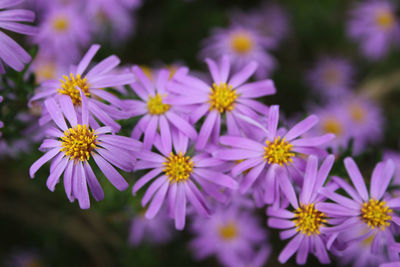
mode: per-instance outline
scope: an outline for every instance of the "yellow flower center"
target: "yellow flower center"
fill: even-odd
[[[370,199],[369,201],[364,203],[362,208],[361,209],[361,219],[372,229],[376,228],[377,227],[383,230],[390,225],[390,221],[392,220],[392,215],[391,217],[392,210],[386,205],[385,201],[379,201],[375,199]]]
[[[334,85],[338,83],[340,78],[340,73],[338,69],[334,67],[328,67],[324,73],[323,72],[323,77],[326,83],[331,84],[329,85]]]
[[[318,234],[320,234],[320,227],[325,225],[323,224],[327,222],[325,214],[317,210],[314,203],[306,205],[301,205],[295,212],[295,218],[293,221],[297,227],[297,231],[308,236]]]
[[[362,123],[365,119],[366,116],[364,108],[357,104],[350,106],[350,113],[351,117],[354,121],[358,123]]]
[[[59,16],[53,20],[53,27],[56,32],[60,32],[61,33],[66,31],[69,27],[69,23],[68,19],[64,16]]]
[[[149,101],[148,99],[147,106],[148,110],[151,115],[161,115],[168,111],[170,109],[170,105],[166,104],[165,105],[162,101],[163,97],[158,93],[153,97],[154,96],[149,96]]]
[[[86,78],[82,79],[80,74],[76,74],[76,78],[71,72],[70,77],[63,75],[64,80],[60,79],[61,84],[61,88],[58,88],[57,91],[59,94],[63,94],[69,96],[71,99],[74,105],[77,105],[81,103],[81,101],[80,92],[78,88],[80,88],[84,94],[88,97],[90,96],[89,89],[89,85]]]
[[[238,32],[240,33],[235,33],[231,35],[230,39],[230,43],[233,50],[237,53],[241,54],[245,54],[247,53],[253,48],[254,44],[252,38],[249,33],[243,32]]]
[[[163,170],[169,179],[171,183],[178,182],[183,182],[187,180],[192,172],[194,164],[193,163],[190,157],[183,155],[180,151],[177,155],[171,152],[170,156],[169,156],[163,164],[164,165],[164,169]]]
[[[342,134],[343,130],[343,128],[341,124],[336,118],[332,117],[331,117],[323,120],[322,125],[322,130],[326,133],[332,133],[336,135],[336,136],[340,136]]]
[[[40,64],[40,66],[36,67],[34,72],[36,77],[37,82],[45,81],[47,80],[51,80],[55,79],[55,65],[52,63],[42,63],[44,64]]]
[[[225,83],[221,83],[218,85],[214,83],[213,82],[213,86],[211,88],[211,92],[209,95],[209,99],[211,106],[210,105],[210,110],[215,109],[222,113],[225,111],[231,111],[234,109],[234,105],[238,95],[236,92],[236,90],[232,90],[232,86]]]
[[[96,140],[98,136],[94,134],[94,130],[91,129],[87,126],[78,124],[75,128],[70,128],[64,132],[64,136],[61,137],[62,145],[61,151],[72,160],[78,160],[82,161],[89,160],[91,152],[96,149],[99,142]]]
[[[266,145],[264,148],[265,152],[264,153],[264,158],[269,164],[273,163],[274,164],[278,164],[282,166],[284,164],[288,164],[288,162],[292,162],[292,157],[296,156],[295,155],[291,150],[293,146],[293,145],[286,141],[285,142],[285,138],[281,139],[279,135],[278,137],[275,138],[274,142],[269,141],[269,140],[266,141]]]
[[[389,30],[393,28],[395,25],[395,18],[393,14],[390,10],[381,10],[376,16],[376,24],[380,27],[385,30]]]
[[[228,223],[219,227],[219,233],[220,237],[226,241],[229,241],[235,238],[238,234],[238,230],[236,224],[232,222],[228,222]]]

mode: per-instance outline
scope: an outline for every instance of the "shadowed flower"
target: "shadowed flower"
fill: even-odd
[[[91,47],[79,63],[77,67],[73,67],[69,75],[63,75],[59,81],[51,80],[44,82],[34,96],[30,101],[34,101],[51,98],[55,98],[58,102],[62,96],[68,96],[72,101],[78,112],[80,112],[81,100],[80,91],[84,92],[88,99],[89,111],[89,118],[91,125],[99,127],[99,125],[95,119],[97,119],[105,125],[110,126],[115,132],[119,132],[120,126],[114,119],[123,119],[128,117],[128,114],[120,109],[124,108],[121,100],[113,94],[103,89],[109,87],[114,87],[128,84],[134,82],[136,77],[131,73],[113,73],[113,70],[119,65],[120,61],[118,57],[112,55],[103,60],[88,70],[88,66],[95,55],[100,48],[100,45],[92,45]],[[41,124],[44,124],[50,120],[50,114],[42,114]]]
[[[348,32],[351,38],[352,38],[360,43],[362,52],[367,57],[373,60],[377,60],[385,56],[389,50],[390,46],[400,41],[400,28],[398,19],[395,13],[395,7],[390,1],[384,0],[379,1],[375,0],[369,0],[362,3],[358,3],[350,13],[351,16],[348,27]]]
[[[90,207],[88,190],[88,186],[94,198],[98,201],[104,198],[104,193],[88,161],[92,159],[107,178],[117,189],[121,191],[127,188],[128,184],[125,180],[112,165],[113,165],[125,171],[131,171],[135,160],[134,153],[141,149],[141,143],[131,138],[115,135],[107,134],[113,132],[109,126],[92,128],[89,123],[88,100],[81,90],[82,112],[82,116],[77,116],[71,98],[64,96],[60,97],[59,104],[52,98],[46,100],[44,104],[50,115],[52,120],[58,127],[49,127],[45,134],[50,137],[44,140],[39,149],[47,152],[30,167],[30,176],[33,178],[38,169],[51,159],[50,174],[47,180],[47,187],[52,191],[54,191],[56,184],[60,182],[60,177],[64,172],[64,185],[67,196],[71,202],[77,199],[81,208],[86,209]]]
[[[175,79],[180,83],[170,87],[170,91],[174,91],[178,96],[167,100],[167,103],[184,106],[191,110],[190,117],[191,122],[195,123],[204,116],[206,117],[202,125],[196,144],[196,149],[203,149],[209,140],[216,143],[221,131],[221,125],[224,119],[226,120],[227,130],[229,135],[240,135],[250,131],[249,124],[243,117],[257,119],[259,116],[268,112],[268,107],[253,99],[269,95],[274,94],[276,90],[273,81],[268,79],[254,82],[247,83],[248,79],[252,76],[257,67],[257,63],[253,61],[234,74],[229,79],[230,69],[230,61],[228,56],[223,56],[219,65],[211,59],[206,60],[214,83],[210,85],[197,78],[187,75],[177,75]]]
[[[35,14],[31,11],[23,9],[8,9],[25,1],[23,0],[0,0],[0,29],[6,30],[26,35],[35,35],[37,32],[37,28],[33,26],[21,23],[22,22],[34,22]],[[0,31],[0,74],[5,72],[5,71],[2,61],[16,71],[22,71],[25,65],[31,61],[31,57],[22,47],[6,34]]]

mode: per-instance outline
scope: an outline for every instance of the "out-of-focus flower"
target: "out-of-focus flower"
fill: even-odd
[[[166,212],[160,212],[157,217],[150,220],[144,217],[145,211],[141,212],[143,213],[139,213],[134,216],[131,222],[129,238],[129,244],[136,246],[144,242],[147,242],[153,244],[159,244],[168,242],[172,238],[173,232],[173,227],[168,217]]]
[[[15,251],[10,254],[3,263],[5,267],[40,267],[45,266],[45,265],[40,256],[35,250],[22,250],[18,251]]]
[[[395,7],[392,2],[385,0],[378,1],[376,0],[371,0],[358,3],[351,11],[351,16],[348,27],[348,32],[351,38],[359,42],[364,55],[369,58],[375,60],[379,59],[385,56],[389,50],[390,46],[400,41],[400,28],[398,19],[395,13]]]
[[[85,12],[92,23],[95,33],[103,37],[109,36],[107,37],[115,44],[119,44],[115,41],[120,41],[125,39],[131,35],[134,31],[135,26],[135,22],[133,14],[133,10],[137,9],[141,4],[142,0],[87,0]]]
[[[333,181],[343,189],[347,196],[340,195],[329,188],[320,189],[321,194],[335,202],[333,203],[323,203],[316,206],[320,211],[330,213],[335,218],[330,221],[334,226],[325,231],[331,235],[329,243],[332,244],[336,238],[340,242],[344,243],[344,247],[348,247],[356,243],[364,242],[371,245],[364,248],[369,252],[378,255],[388,253],[389,260],[399,260],[399,256],[389,248],[394,242],[394,226],[400,224],[400,218],[394,211],[400,209],[400,198],[394,198],[385,193],[392,179],[395,167],[392,160],[381,162],[377,164],[372,173],[369,192],[368,192],[365,181],[353,159],[348,157],[344,161],[345,167],[352,183],[353,187],[339,177],[332,177]]]
[[[170,217],[175,218],[175,227],[179,230],[183,229],[185,225],[186,209],[186,204],[188,200],[196,211],[203,216],[209,216],[210,212],[207,206],[204,195],[206,193],[214,197],[219,194],[220,187],[224,188],[237,189],[237,182],[217,169],[216,168],[225,162],[212,158],[206,154],[202,153],[199,154],[195,152],[193,155],[189,153],[189,139],[180,132],[172,131],[173,149],[164,142],[169,142],[157,137],[154,144],[159,153],[143,150],[137,155],[140,160],[136,163],[135,170],[146,169],[153,169],[138,180],[133,187],[132,193],[135,195],[138,190],[151,181],[151,183],[142,199],[142,205],[144,206],[150,203],[145,215],[147,219],[152,219],[159,211],[166,200]]]
[[[231,21],[232,25],[242,25],[253,29],[263,36],[271,38],[275,41],[271,48],[275,48],[283,39],[287,37],[289,30],[289,20],[287,12],[284,8],[279,5],[275,3],[267,3],[269,4],[264,4],[259,8],[256,9],[249,12],[239,12],[233,13],[231,17]]]
[[[305,168],[305,161],[303,155],[314,155],[323,156],[327,153],[320,147],[334,138],[334,134],[326,134],[321,136],[317,136],[302,138],[304,134],[317,124],[318,119],[314,114],[298,123],[285,133],[278,130],[279,110],[279,106],[272,106],[269,111],[267,128],[263,140],[253,140],[241,137],[229,136],[222,136],[219,141],[222,145],[231,147],[218,150],[214,152],[214,156],[220,159],[229,160],[244,160],[232,169],[232,175],[235,176],[247,170],[250,170],[241,183],[239,191],[244,194],[259,179],[263,180],[264,200],[267,204],[279,204],[280,196],[279,192],[283,192],[287,199],[295,206],[295,192],[293,182],[302,180],[302,172]]]
[[[171,131],[176,130],[181,132],[192,139],[196,139],[197,133],[193,126],[187,121],[180,116],[180,111],[176,109],[175,105],[167,104],[164,99],[170,94],[167,89],[170,78],[170,72],[165,69],[156,74],[152,74],[152,82],[148,77],[138,66],[133,67],[133,71],[138,81],[132,84],[133,91],[139,96],[140,100],[126,100],[124,103],[131,116],[136,116],[141,115],[143,116],[138,122],[132,132],[132,137],[138,139],[144,134],[144,148],[150,148],[154,142],[158,130],[164,143],[164,144],[169,146],[169,150],[171,147]]]
[[[276,62],[274,58],[269,54],[268,49],[272,48],[275,44],[275,41],[270,37],[264,36],[252,28],[250,27],[236,26],[232,26],[227,29],[215,29],[211,37],[210,37],[204,41],[204,48],[199,55],[204,58],[209,57],[214,59],[218,59],[224,55],[228,55],[231,61],[234,71],[239,71],[246,65],[254,61],[258,63],[259,66],[256,72],[257,78],[264,78],[275,68]]]
[[[292,238],[280,254],[278,259],[280,263],[284,263],[293,255],[297,252],[296,259],[297,264],[305,265],[309,253],[313,254],[318,258],[320,262],[326,264],[330,262],[326,247],[327,237],[326,232],[329,212],[323,212],[317,206],[323,204],[323,199],[318,193],[324,184],[332,167],[334,160],[334,156],[330,155],[324,161],[318,170],[318,159],[314,156],[310,156],[308,160],[302,188],[299,197],[294,194],[293,199],[289,199],[290,203],[295,210],[293,211],[271,207],[267,208],[267,213],[270,217],[268,220],[268,225],[273,228],[286,229],[280,233],[281,239],[285,239]]]
[[[57,80],[57,78],[61,77],[63,73],[65,73],[66,69],[63,64],[61,64],[51,56],[39,53],[35,58],[32,63],[31,68],[32,72],[35,74],[36,82],[39,84],[49,80]]]
[[[194,252],[196,258],[201,259],[214,255],[218,258],[218,260],[226,266],[239,266],[239,263],[248,260],[256,260],[248,257],[254,256],[256,247],[265,244],[267,235],[257,219],[253,214],[248,211],[242,210],[232,204],[230,207],[218,207],[213,215],[209,218],[205,218],[195,217],[192,226],[192,230],[196,237],[191,241],[190,246]],[[264,264],[268,254],[260,259]]]
[[[89,159],[93,159],[96,164],[109,181],[120,191],[124,190],[129,186],[126,181],[112,165],[113,165],[125,171],[131,171],[135,160],[134,153],[141,149],[141,143],[131,138],[115,135],[107,134],[112,132],[111,128],[107,126],[94,128],[89,125],[89,108],[87,99],[84,93],[80,90],[82,105],[82,116],[77,116],[73,104],[72,99],[66,96],[61,96],[59,104],[52,98],[47,99],[44,104],[53,121],[58,127],[51,127],[46,131],[46,135],[50,137],[44,140],[39,149],[47,152],[30,167],[30,176],[33,178],[38,169],[51,159],[50,174],[47,180],[47,187],[52,191],[54,191],[56,184],[60,182],[60,176],[64,173],[64,185],[67,196],[72,203],[76,198],[81,208],[86,209],[90,207],[88,187],[92,193],[94,198],[98,201],[104,198],[104,193],[89,163]]]
[[[308,78],[310,85],[315,92],[319,94],[328,98],[333,97],[340,97],[349,90],[351,86],[353,81],[354,71],[353,67],[347,59],[341,58],[325,57],[320,59],[309,73]]]
[[[32,11],[23,9],[8,9],[23,2],[25,0],[0,0],[0,28],[3,29],[26,35],[34,35],[38,32],[36,27],[20,22],[34,22],[35,15]],[[6,34],[0,31],[0,74],[5,72],[5,70],[2,61],[16,71],[22,71],[25,65],[31,61],[31,57],[22,47]]]
[[[219,64],[210,59],[206,59],[214,83],[210,86],[201,80],[189,75],[177,75],[176,80],[180,82],[169,89],[179,95],[167,99],[167,103],[189,107],[191,111],[190,116],[191,121],[195,123],[204,116],[206,117],[200,131],[196,145],[196,149],[202,149],[210,141],[216,143],[219,136],[223,119],[226,119],[227,131],[229,135],[240,135],[249,131],[249,124],[243,117],[257,119],[259,116],[268,112],[268,107],[253,99],[269,95],[274,94],[276,91],[273,81],[268,79],[249,83],[247,83],[248,79],[253,75],[257,67],[257,63],[253,61],[246,65],[238,72],[234,74],[229,78],[230,70],[230,60],[228,56],[223,56]]]
[[[31,100],[34,101],[50,98],[54,98],[58,101],[65,95],[69,97],[79,113],[81,104],[80,89],[87,96],[89,104],[89,117],[90,123],[98,128],[100,126],[95,119],[97,119],[105,125],[110,126],[115,132],[119,132],[120,126],[114,119],[122,119],[128,117],[128,113],[122,110],[124,106],[121,100],[113,94],[103,89],[109,87],[114,87],[129,84],[134,82],[136,77],[131,73],[112,73],[121,61],[116,56],[112,55],[103,60],[94,66],[89,70],[87,70],[91,61],[99,49],[101,45],[92,45],[91,47],[79,63],[77,67],[73,67],[69,75],[63,75],[61,81],[51,80],[44,82]],[[44,113],[41,123],[49,122],[51,114]]]
[[[81,55],[81,49],[86,47],[89,43],[90,39],[91,26],[86,16],[83,15],[77,4],[64,5],[60,3],[54,4],[54,2],[51,6],[50,10],[46,11],[43,19],[39,24],[39,32],[34,38],[33,42],[38,44],[42,54],[54,58],[59,62],[68,65],[76,61]]]

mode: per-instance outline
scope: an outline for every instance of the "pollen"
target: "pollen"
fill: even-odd
[[[56,17],[53,21],[53,27],[56,32],[65,32],[69,27],[69,23],[68,19],[64,16],[58,16],[60,17]]]
[[[209,96],[209,101],[211,105],[210,110],[215,109],[219,112],[222,113],[226,111],[233,111],[235,102],[238,97],[236,90],[232,90],[232,86],[225,83],[221,83],[218,85],[214,83],[211,89],[211,92]]]
[[[89,89],[89,85],[86,78],[82,79],[80,73],[75,76],[71,73],[69,77],[65,75],[62,75],[64,79],[60,79],[61,84],[61,88],[58,88],[57,91],[59,94],[63,94],[69,96],[71,99],[74,105],[78,105],[81,103],[80,90],[77,88],[80,88],[84,94],[88,97],[90,96]]]
[[[69,157],[70,160],[81,161],[86,161],[90,159],[91,152],[96,149],[99,142],[96,140],[98,136],[94,134],[94,130],[91,129],[87,126],[78,124],[75,128],[70,128],[64,132],[64,136],[61,137],[62,145],[61,151],[65,153],[65,155]]]
[[[150,114],[153,115],[161,115],[165,113],[170,109],[170,105],[163,103],[163,97],[158,93],[153,97],[154,96],[149,96],[149,99],[147,103],[147,108]]]
[[[295,155],[291,150],[293,146],[293,145],[286,141],[285,142],[285,138],[281,139],[279,135],[276,139],[272,142],[268,140],[266,141],[266,145],[264,148],[264,159],[270,164],[272,163],[281,165],[290,163]]]
[[[386,229],[384,228],[389,226],[392,219],[391,212],[392,214],[392,210],[386,205],[385,201],[379,201],[375,199],[372,198],[367,202],[364,203],[361,209],[361,218],[371,229],[380,228],[381,230],[385,230]]]
[[[336,136],[340,136],[343,132],[343,128],[341,124],[337,119],[333,117],[329,117],[329,118],[324,119],[322,123],[322,130],[326,133],[332,133],[336,135]]]
[[[254,45],[253,39],[252,38],[249,33],[245,32],[239,32],[231,35],[230,39],[230,43],[233,50],[237,53],[242,54],[246,54],[251,51]]]
[[[389,10],[382,10],[378,12],[376,16],[376,24],[380,27],[385,30],[389,30],[393,28],[395,25],[395,19],[393,13]]]
[[[317,210],[314,203],[306,205],[301,205],[295,212],[295,218],[293,221],[296,227],[296,231],[300,232],[305,235],[309,236],[312,235],[316,235],[320,234],[320,227],[325,225],[323,224],[327,222],[325,214]]]
[[[189,177],[193,170],[194,165],[190,157],[183,155],[180,151],[177,155],[171,152],[170,156],[169,156],[163,164],[164,166],[163,172],[166,174],[169,179],[170,183],[178,182],[185,182]]]
[[[224,225],[220,225],[218,231],[219,229],[219,234],[222,239],[226,241],[229,241],[237,237],[238,233],[238,230],[236,224],[233,222],[228,222],[228,223]]]
[[[360,123],[364,122],[366,116],[364,108],[357,104],[353,104],[355,105],[350,106],[349,111],[350,111],[350,115],[353,120],[358,123]]]

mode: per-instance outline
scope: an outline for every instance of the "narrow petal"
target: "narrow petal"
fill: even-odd
[[[150,205],[149,206],[145,215],[147,219],[151,219],[155,217],[153,216],[156,216],[160,209],[163,203],[169,187],[169,183],[167,179],[166,178],[164,183],[154,196]]]
[[[177,190],[175,204],[175,226],[177,230],[181,230],[183,229],[185,225],[186,209],[186,202],[185,189],[183,185],[182,184],[178,184],[177,186]]]
[[[282,251],[279,256],[278,259],[281,264],[286,263],[289,258],[295,253],[303,242],[304,235],[300,234],[298,234],[290,241]]]
[[[60,152],[60,150],[57,146],[56,148],[52,149],[47,152],[34,163],[33,163],[29,171],[31,179],[32,178],[34,178],[34,175],[38,169],[55,156]]]
[[[313,127],[315,125],[316,125],[319,120],[317,116],[313,115],[310,116],[298,123],[289,130],[284,137],[285,137],[286,140],[290,141],[303,134]]]
[[[363,178],[356,164],[352,158],[348,157],[344,160],[345,167],[355,188],[359,194],[361,198],[365,201],[369,201],[367,200],[369,199],[367,189]]]
[[[86,69],[89,64],[97,52],[100,48],[100,45],[96,44],[93,44],[84,56],[78,65],[76,72],[78,74],[82,74]]]
[[[236,88],[243,84],[245,82],[253,75],[256,70],[258,66],[258,65],[254,60],[247,65],[239,72],[233,75],[228,83],[230,85],[234,88]]]
[[[92,153],[93,157],[96,163],[100,169],[107,178],[117,189],[121,191],[125,190],[128,186],[128,184],[124,178],[120,175],[118,171],[115,170],[115,168],[100,156],[95,153]]]

